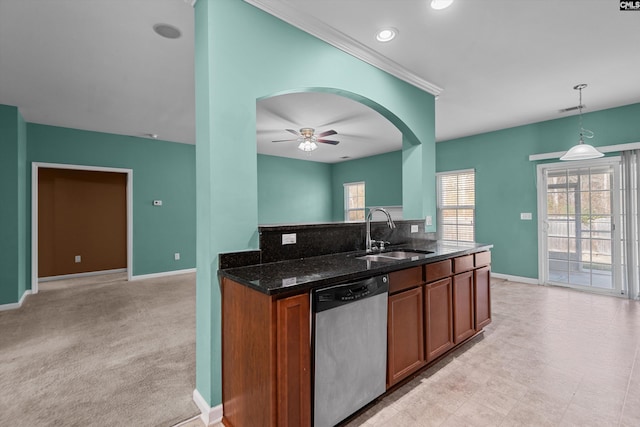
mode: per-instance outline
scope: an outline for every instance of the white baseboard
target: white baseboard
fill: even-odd
[[[141,275],[136,275],[131,277],[131,280],[139,280],[163,277],[184,274],[197,272],[195,268],[190,269],[176,270],[164,272],[156,273]]]
[[[54,276],[42,277],[37,280],[40,282],[46,282],[66,279],[92,276],[108,274],[117,273],[127,272],[127,268],[123,268],[119,269],[103,270],[88,272],[70,274]]]
[[[528,284],[532,284],[536,285],[540,284],[538,279],[511,275],[498,273],[491,271],[491,277],[516,282]]]
[[[197,389],[194,389],[193,394],[193,399],[195,403],[201,412],[200,418],[204,422],[206,426],[211,426],[222,421],[223,413],[223,408],[222,404],[216,406],[212,408],[200,394]]]
[[[196,415],[189,419],[183,421],[171,427],[182,427],[191,424],[198,419],[200,419],[200,415]]]
[[[26,290],[23,294],[19,301],[16,303],[0,304],[0,311],[3,311],[17,309],[21,307],[24,301],[27,296],[32,294],[32,290]]]

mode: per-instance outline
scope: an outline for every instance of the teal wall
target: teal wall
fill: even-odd
[[[306,223],[313,222],[331,222],[331,164],[264,155],[257,155],[258,192],[258,224]]]
[[[498,273],[531,278],[538,278],[537,209],[536,168],[538,162],[529,162],[528,155],[569,150],[577,141],[579,123],[577,116],[573,116],[437,143],[436,148],[437,172],[474,168],[476,172],[476,241],[494,244],[492,256],[492,269]],[[584,126],[595,133],[595,138],[588,141],[595,146],[640,142],[640,103],[627,106],[584,114]],[[533,221],[520,220],[520,212],[532,212]]]
[[[333,221],[344,221],[344,183],[365,181],[365,203],[367,207],[401,205],[403,204],[402,186],[402,151],[398,151],[334,164],[332,172],[333,216]]]
[[[402,151],[398,151],[332,164],[262,155],[258,155],[258,224],[272,224],[344,221],[344,183],[365,181],[365,198],[367,207],[380,206],[402,205]]]
[[[0,305],[18,302],[27,288],[26,241],[26,195],[24,182],[26,177],[26,146],[25,123],[16,107],[0,105],[0,195],[3,199],[0,203],[0,255]]]
[[[435,214],[435,177],[432,172],[435,168],[435,124],[433,96],[359,60],[277,19],[240,0],[218,0],[196,2],[195,26],[197,219],[196,389],[212,407],[221,403],[220,297],[217,274],[219,253],[258,248],[258,221],[257,157],[255,140],[256,100],[277,94],[326,88],[360,96],[398,127],[410,143],[422,147],[414,153],[421,161],[413,164],[411,169],[403,169],[405,183],[421,187],[419,200],[409,200],[409,211],[420,218],[427,213]],[[303,62],[291,58],[306,58]]]
[[[28,123],[28,162],[43,162],[133,169],[133,275],[139,275],[194,268],[196,231],[195,222],[195,146],[171,142]],[[162,200],[163,204],[160,208],[152,205],[154,199]],[[30,213],[30,173],[27,182]],[[182,258],[175,262],[174,255],[178,251]]]

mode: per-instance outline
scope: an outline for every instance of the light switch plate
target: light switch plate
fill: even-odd
[[[81,263],[81,255],[76,255],[74,259],[75,261],[75,263]]]
[[[532,213],[521,213],[520,215],[520,219],[523,220],[532,220]]]
[[[417,224],[415,225],[411,225],[411,233],[418,233],[419,229],[419,228]]]
[[[291,233],[289,234],[282,234],[282,245],[296,244],[296,233]]]
[[[174,260],[180,260],[180,253],[174,253]]]
[[[430,226],[433,225],[432,220],[432,216],[426,216],[425,223],[426,226]]]

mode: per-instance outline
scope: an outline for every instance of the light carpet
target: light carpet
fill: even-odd
[[[21,309],[0,312],[0,425],[23,426],[171,426],[200,413],[191,398],[195,384],[195,273],[127,282],[124,273],[41,283],[39,294],[28,296]]]

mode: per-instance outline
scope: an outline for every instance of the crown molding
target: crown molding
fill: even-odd
[[[304,13],[281,1],[265,0],[243,0],[246,2],[286,22],[303,31],[308,33],[345,52],[408,83],[437,97],[444,89],[416,75],[400,65],[347,35],[314,17]]]

